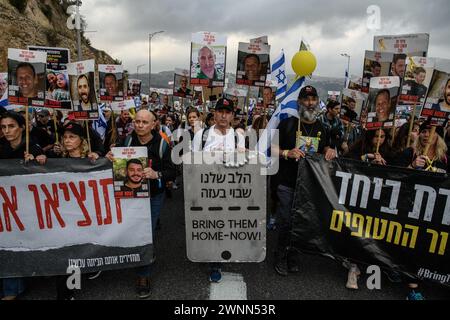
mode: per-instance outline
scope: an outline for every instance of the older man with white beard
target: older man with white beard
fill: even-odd
[[[304,158],[307,154],[320,153],[325,155],[327,161],[333,160],[336,156],[336,151],[330,147],[329,138],[323,126],[317,118],[320,112],[319,101],[316,89],[311,86],[306,86],[301,91],[298,99],[300,123],[298,118],[294,117],[283,120],[278,127],[279,133],[279,147],[280,165],[278,174],[274,177],[277,185],[277,195],[279,200],[278,213],[278,221],[279,235],[275,260],[275,269],[278,274],[286,276],[290,273],[294,273],[299,272],[298,261],[298,254],[290,248],[290,235],[292,217],[291,216],[291,211],[297,178],[297,173],[300,159]],[[297,131],[300,130],[301,134],[300,145],[297,145]]]

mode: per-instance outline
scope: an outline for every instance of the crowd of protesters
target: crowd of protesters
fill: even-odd
[[[194,151],[219,151],[246,150],[245,140],[235,138],[235,133],[243,133],[250,127],[258,132],[266,127],[274,107],[263,103],[263,107],[255,107],[250,115],[243,113],[244,107],[236,105],[233,101],[222,97],[207,109],[185,104],[176,108],[170,104],[166,96],[159,104],[144,102],[138,110],[125,110],[117,114],[108,107],[102,109],[108,125],[103,137],[90,126],[86,128],[86,121],[79,121],[59,111],[52,113],[44,109],[27,113],[23,107],[10,112],[1,108],[0,159],[23,159],[36,162],[45,167],[48,158],[86,158],[93,162],[103,157],[113,160],[111,148],[123,146],[146,147],[152,166],[144,170],[146,178],[150,180],[152,222],[154,241],[158,241],[157,228],[161,211],[166,200],[170,202],[171,190],[177,188],[181,182],[180,175],[181,170],[172,162],[171,151],[175,145],[190,137],[190,149]],[[409,131],[410,121],[395,131],[386,129],[367,131],[357,122],[355,117],[341,117],[349,108],[335,101],[329,101],[325,109],[321,109],[318,91],[310,85],[302,89],[298,98],[299,116],[283,120],[278,127],[280,136],[277,156],[281,159],[278,173],[270,178],[269,198],[272,204],[268,217],[271,228],[278,231],[274,270],[281,276],[285,277],[300,271],[300,253],[290,246],[290,230],[292,226],[291,209],[296,185],[298,162],[308,154],[320,153],[328,162],[340,157],[387,166],[398,166],[416,170],[424,170],[437,173],[448,173],[450,169],[449,161],[450,127],[437,129],[432,137],[431,123],[427,119],[414,121],[413,129]],[[14,300],[25,291],[25,278],[1,279],[0,296],[5,300]],[[151,283],[152,265],[136,269],[136,295],[143,300],[151,296]],[[347,289],[358,289],[358,277],[360,273],[357,265],[343,260],[348,270]],[[58,277],[56,290],[60,299],[73,299],[73,292],[65,288],[65,276]],[[221,264],[213,264],[211,268],[210,280],[216,282],[221,281]],[[413,291],[409,298],[418,299],[422,298],[415,283],[409,283]],[[299,129],[306,140],[299,149],[297,133]],[[25,131],[30,131],[29,147],[26,148]],[[25,121],[25,115],[29,113],[29,122]],[[405,283],[414,282],[410,279],[403,279]],[[98,274],[89,276],[96,279]]]

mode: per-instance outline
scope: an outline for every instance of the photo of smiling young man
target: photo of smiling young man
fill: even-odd
[[[8,85],[9,89],[8,94],[9,104],[14,104],[27,106],[40,107],[44,106],[46,79],[46,70],[47,54],[44,52],[40,52],[15,49],[8,49]]]

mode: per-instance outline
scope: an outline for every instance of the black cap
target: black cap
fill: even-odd
[[[68,131],[83,138],[85,137],[85,130],[80,124],[73,122],[69,122],[65,127],[64,125],[63,132],[64,132]]]
[[[50,114],[50,112],[46,109],[42,109],[36,114],[44,116],[49,116]]]
[[[420,125],[419,131],[420,133],[424,131],[425,130],[431,130],[431,129],[433,126],[430,118],[428,119]],[[444,131],[443,127],[436,127],[436,133],[443,138],[444,136]]]
[[[348,121],[354,121],[357,117],[357,113],[352,110],[347,106],[343,105],[341,109],[341,118],[346,119],[348,119]]]
[[[220,98],[222,99],[218,100],[215,106],[215,109],[216,111],[221,110],[227,110],[233,112],[234,112],[234,103],[230,100],[226,98]]]
[[[298,98],[300,99],[309,97],[310,96],[314,97],[318,97],[317,90],[313,87],[308,85],[308,86],[303,87],[301,90]]]

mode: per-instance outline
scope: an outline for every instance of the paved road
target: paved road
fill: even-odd
[[[332,260],[316,256],[302,255],[301,273],[286,278],[278,276],[273,269],[273,250],[276,231],[268,231],[268,252],[266,261],[259,264],[233,264],[224,266],[223,271],[232,275],[226,278],[235,279],[241,275],[243,281],[227,282],[217,285],[211,285],[208,279],[208,265],[189,262],[186,257],[185,242],[183,198],[183,192],[177,189],[172,199],[168,199],[162,213],[161,228],[158,232],[156,246],[157,258],[152,279],[152,300],[208,300],[211,296],[225,298],[220,293],[236,298],[246,298],[250,300],[309,300],[313,299],[326,300],[354,299],[371,300],[404,300],[407,293],[406,284],[392,284],[383,276],[382,283],[382,290],[371,291],[365,288],[366,276],[361,278],[359,291],[350,291],[345,288],[346,278],[346,270]],[[131,269],[121,271],[105,272],[96,280],[83,280],[81,292],[76,295],[76,299],[135,299],[134,288],[135,275]],[[28,290],[22,299],[30,300],[39,299],[55,299],[56,294],[54,278],[35,278],[28,281]],[[423,284],[422,291],[427,299],[450,299],[450,289],[435,285]]]

